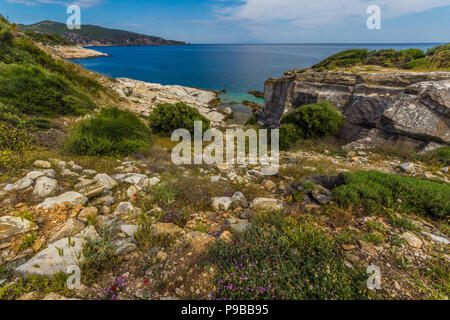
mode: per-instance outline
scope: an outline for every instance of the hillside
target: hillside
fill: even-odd
[[[168,45],[185,45],[186,43],[178,41],[168,40],[162,38],[135,33],[121,30],[109,29],[93,25],[83,25],[80,30],[68,30],[65,24],[51,21],[45,21],[30,25],[19,25],[20,30],[23,31],[28,30],[41,33],[51,34],[55,34],[60,36],[67,40],[79,45],[88,46],[145,46]]]

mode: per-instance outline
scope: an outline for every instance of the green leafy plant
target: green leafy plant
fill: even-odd
[[[163,136],[171,136],[172,132],[177,129],[187,129],[193,136],[194,132],[194,121],[202,121],[202,128],[203,132],[210,128],[210,121],[203,116],[195,109],[181,102],[174,105],[172,104],[161,104],[155,109],[153,111],[149,118],[150,127],[151,127],[154,133]]]
[[[115,156],[116,155],[128,155],[139,152],[148,152],[151,146],[151,131],[136,115],[129,111],[126,111],[115,108],[105,108],[97,115],[76,125],[70,132],[66,141],[65,147],[68,152],[73,154],[94,156],[105,155]]]

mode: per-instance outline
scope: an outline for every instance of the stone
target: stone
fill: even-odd
[[[149,179],[148,178],[146,175],[140,174],[133,174],[124,179],[124,183],[125,182],[129,184],[142,186],[145,179]]]
[[[12,191],[20,191],[28,188],[33,185],[34,181],[31,179],[27,177],[25,177],[15,182],[12,186]]]
[[[248,208],[249,205],[248,202],[245,197],[241,192],[235,192],[231,199],[234,208]]]
[[[75,171],[80,172],[84,169],[82,167],[76,164],[73,164],[71,167],[72,170]]]
[[[449,168],[447,167],[443,167],[441,170],[442,172],[447,173],[449,170]]]
[[[231,208],[232,204],[232,202],[231,198],[227,197],[214,197],[216,198],[212,198],[211,203],[214,210],[218,212],[219,211],[224,210],[222,211],[227,211]]]
[[[241,233],[245,231],[249,228],[250,224],[249,221],[245,220],[232,219],[235,221],[231,221],[235,223],[230,224],[230,228],[235,232],[237,233]]]
[[[80,299],[76,299],[68,298],[64,296],[60,295],[56,293],[50,293],[44,297],[43,300],[46,301],[63,301],[67,300],[68,301],[73,301],[78,300]]]
[[[229,107],[225,107],[227,108],[223,108],[222,111],[225,115],[230,116],[234,115],[233,114],[233,110]]]
[[[31,292],[30,292],[26,294],[25,294],[15,300],[25,301],[38,300],[39,296],[39,293],[35,291]]]
[[[17,272],[22,275],[33,274],[43,276],[52,276],[59,272],[68,273],[68,266],[78,266],[84,260],[83,251],[84,245],[88,239],[95,240],[99,237],[94,228],[91,225],[75,236],[70,238],[64,238],[48,245],[48,247],[37,254],[28,261],[14,269]]]
[[[26,219],[23,219],[19,217],[9,216],[2,216],[0,219],[0,244],[5,242],[12,237],[16,235],[25,233],[33,231],[39,228],[32,222]]]
[[[86,197],[89,198],[93,198],[102,194],[104,194],[103,193],[105,189],[103,185],[97,183],[97,184],[92,185],[88,186],[81,190]]]
[[[32,171],[30,172],[26,175],[27,178],[31,178],[29,179],[35,180],[45,175],[44,174],[42,171]]]
[[[145,179],[144,180],[142,184],[142,188],[150,188],[160,183],[162,181],[157,177],[154,177]]]
[[[210,179],[211,182],[217,182],[219,181],[221,177],[220,175],[215,175],[217,176],[212,176]]]
[[[58,183],[57,180],[49,178],[45,176],[42,176],[36,180],[36,183],[33,192],[34,195],[42,198],[46,197],[50,195],[57,190]]]
[[[413,234],[409,232],[406,232],[401,235],[401,236],[409,245],[413,247],[418,249],[422,247],[423,243],[423,241]]]
[[[51,169],[47,169],[43,170],[44,175],[50,178],[56,178],[57,175],[55,170]]]
[[[96,175],[97,173],[97,171],[88,169],[84,169],[82,172],[83,175],[89,176]]]
[[[127,236],[132,237],[135,235],[138,230],[138,226],[136,225],[124,224],[120,226],[120,230],[127,235]]]
[[[276,199],[266,198],[255,198],[253,201],[253,209],[256,210],[261,210],[278,211],[282,209],[282,205],[278,204],[278,202]]]
[[[133,243],[129,242],[125,240],[121,240],[117,239],[119,240],[114,240],[112,244],[112,247],[114,251],[114,255],[119,256],[128,254],[136,250],[137,248],[137,246]]]
[[[427,236],[431,238],[433,241],[445,244],[446,245],[450,244],[450,241],[447,239],[443,237],[437,236],[433,234],[426,232],[421,232],[422,234]]]
[[[109,206],[115,204],[115,200],[114,200],[113,196],[109,195],[105,195],[105,196],[97,198],[94,198],[96,199],[90,201],[90,204],[94,206],[100,206],[98,205]]]
[[[231,168],[229,164],[225,163],[223,164],[217,164],[216,166],[219,171],[219,172],[223,173],[227,173],[230,169]]]
[[[134,217],[139,215],[141,212],[140,210],[134,207],[131,203],[127,202],[122,202],[116,207],[115,212],[116,213],[117,213],[120,215],[130,215]]]
[[[161,262],[165,262],[167,259],[167,254],[165,253],[166,252],[160,251],[156,254],[156,259]]]
[[[71,171],[72,170],[67,169],[64,169],[61,171],[61,175],[65,177],[79,177],[79,174]]]
[[[276,185],[273,181],[266,179],[268,180],[264,180],[262,184],[263,187],[268,190],[271,191],[275,189],[276,189]]]
[[[97,174],[94,178],[94,180],[98,182],[99,184],[103,185],[105,189],[110,190],[114,189],[117,185],[118,187],[118,182],[107,174]]]
[[[228,243],[230,243],[232,239],[232,235],[229,231],[225,231],[219,236],[219,240],[222,240]]]
[[[321,204],[324,204],[330,202],[332,199],[332,192],[329,190],[325,188],[320,185],[316,185],[314,190],[311,191],[311,194],[312,198]]]
[[[133,185],[129,187],[126,192],[128,198],[131,199],[136,198],[139,191],[143,190],[142,189],[140,186],[136,185]]]
[[[51,169],[51,165],[48,161],[36,160],[33,164],[33,166],[44,169]]]
[[[79,193],[71,191],[72,192],[67,192],[56,197],[48,198],[46,199],[40,204],[36,207],[39,208],[50,209],[56,205],[61,206],[62,204],[66,204],[66,203],[71,206],[84,206],[88,199],[87,197]]]
[[[416,168],[415,168],[414,164],[410,163],[404,163],[400,165],[400,169],[406,173],[410,174],[414,174],[416,172]]]
[[[77,234],[82,231],[85,227],[84,223],[76,219],[72,218],[69,218],[65,223],[48,241],[50,243],[54,242],[66,237],[73,236]]]
[[[87,207],[89,208],[85,208],[78,214],[77,218],[81,220],[82,219],[90,219],[97,217],[98,213],[98,209],[94,207]]]
[[[153,225],[152,224],[151,230],[153,235],[157,237],[162,235],[162,236],[166,235],[171,237],[175,237],[184,233],[184,230],[172,223],[157,223]]]

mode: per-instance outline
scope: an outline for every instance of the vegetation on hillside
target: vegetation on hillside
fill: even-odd
[[[400,176],[374,171],[362,171],[354,173],[344,173],[345,184],[334,189],[333,192],[339,203],[349,207],[363,208],[366,213],[374,213],[380,210],[384,207],[393,208],[397,208],[400,212],[418,214],[442,219],[450,216],[450,188],[448,184],[444,182],[431,181],[413,177]]]
[[[194,132],[194,122],[198,121],[202,121],[202,130],[204,131],[210,128],[210,121],[203,116],[195,109],[181,102],[174,105],[172,104],[161,104],[156,108],[153,111],[149,118],[150,127],[151,127],[154,133],[163,136],[171,136],[172,132],[177,129],[187,129],[193,136]]]
[[[54,45],[67,46],[73,46],[74,44],[73,42],[69,41],[58,35],[54,34],[42,33],[36,32],[29,30],[24,30],[24,32],[23,33],[30,37],[32,40],[38,43],[41,43],[45,45],[49,45],[54,46]]]
[[[264,218],[257,219],[255,224],[246,232],[235,235],[232,242],[228,243],[220,241],[215,244],[209,253],[211,263],[219,271],[215,279],[217,290],[211,298],[220,300],[227,299],[240,300],[290,300],[315,299],[324,300],[347,299],[368,299],[368,291],[365,286],[367,277],[363,269],[357,268],[351,269],[344,265],[343,255],[338,248],[336,241],[311,222],[291,217],[285,217],[283,213],[271,212]]]
[[[97,115],[76,125],[70,132],[67,138],[66,145],[66,150],[70,153],[79,155],[98,156],[106,155],[113,156],[121,155],[124,156],[139,152],[145,152],[149,151],[151,144],[151,130],[133,113],[129,111],[125,111],[115,108],[105,108]]]
[[[283,150],[287,149],[300,139],[307,138],[315,138],[327,136],[333,136],[337,134],[344,122],[344,116],[332,105],[328,102],[324,101],[319,103],[310,105],[306,105],[300,108],[294,110],[286,115],[281,119],[280,136],[280,146]]]
[[[336,68],[342,68],[360,65],[376,65],[389,68],[394,68],[416,70],[438,70],[442,69],[446,70],[450,68],[450,44],[445,44],[429,49],[426,53],[419,49],[410,49],[402,50],[386,49],[370,51],[366,49],[352,49],[340,52],[333,55],[312,67],[314,70],[332,70]]]
[[[93,44],[122,45],[181,45],[186,44],[183,42],[168,40],[158,37],[145,35],[127,31],[105,28],[93,25],[83,25],[80,29],[68,30],[66,24],[50,21],[45,21],[31,25],[20,25],[20,29],[24,31],[30,31],[48,34],[54,34],[64,38],[69,41],[84,45]]]

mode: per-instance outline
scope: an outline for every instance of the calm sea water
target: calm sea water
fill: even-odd
[[[175,46],[135,47],[95,47],[91,49],[107,53],[112,56],[73,61],[91,70],[114,77],[126,77],[143,81],[171,85],[175,84],[185,86],[216,90],[228,90],[221,98],[225,101],[233,101],[239,103],[246,99],[261,103],[263,101],[247,93],[252,90],[263,91],[265,79],[272,77],[280,77],[284,71],[296,68],[310,67],[331,55],[340,51],[352,48],[383,49],[399,49],[418,48],[425,50],[437,44],[290,44],[245,44],[243,45],[197,45]]]

